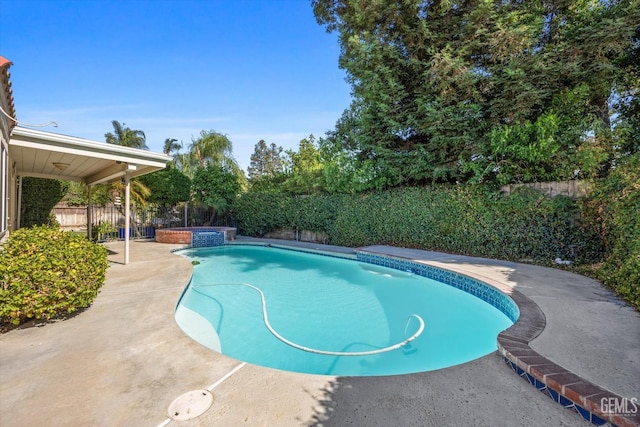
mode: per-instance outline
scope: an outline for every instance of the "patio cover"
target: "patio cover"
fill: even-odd
[[[17,126],[12,129],[9,141],[9,154],[16,177],[34,177],[82,181],[90,187],[100,183],[109,183],[121,180],[125,181],[125,230],[129,230],[130,220],[129,206],[130,202],[130,178],[142,175],[165,168],[171,157],[159,153],[88,140],[70,136],[25,128]],[[125,264],[129,263],[129,233],[125,233]],[[90,234],[92,220],[89,215],[87,227]]]

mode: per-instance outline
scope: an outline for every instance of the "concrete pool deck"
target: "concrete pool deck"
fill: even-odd
[[[450,426],[469,425],[518,426],[541,425],[581,426],[592,425],[570,410],[563,408],[515,374],[496,352],[465,364],[433,372],[385,377],[331,377],[286,372],[245,364],[208,350],[185,335],[174,322],[173,310],[192,272],[189,261],[169,251],[182,245],[133,241],[129,265],[123,265],[123,242],[107,244],[112,253],[106,283],[91,307],[71,318],[37,327],[25,327],[0,335],[0,425],[4,427],[41,425],[56,426],[227,426],[250,425],[279,426]],[[593,280],[560,270],[508,262],[381,246],[366,248],[379,253],[419,260],[504,283],[531,298],[544,312],[547,327],[529,345],[538,353],[582,377],[628,399],[640,399],[640,315]],[[211,408],[199,417],[188,421],[171,421],[166,411],[173,400],[184,393],[199,389],[210,389],[214,399]],[[277,240],[272,243],[350,253],[353,249]]]

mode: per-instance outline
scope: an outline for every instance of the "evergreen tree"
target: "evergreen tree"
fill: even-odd
[[[630,56],[630,46],[640,18],[639,0],[563,0],[482,2],[466,0],[440,1],[364,2],[356,0],[312,0],[316,20],[330,31],[338,31],[341,50],[339,65],[346,70],[355,95],[350,113],[339,120],[332,144],[342,144],[348,153],[357,152],[355,170],[366,167],[374,172],[374,185],[393,186],[434,182],[559,179],[603,173],[622,145],[611,138],[611,98],[624,80],[621,61]],[[638,93],[636,83],[630,93]]]
[[[264,140],[260,140],[255,146],[254,152],[250,158],[251,162],[248,168],[248,175],[250,181],[266,177],[272,177],[284,172],[283,168],[282,155],[283,148],[272,143],[268,147]]]
[[[303,138],[299,144],[298,151],[290,150],[285,151],[288,157],[287,166],[287,177],[284,183],[284,187],[290,192],[296,194],[309,194],[324,191],[323,166],[321,159],[321,154],[316,145],[314,136],[312,134],[307,138]]]
[[[192,190],[195,201],[203,206],[215,208],[216,214],[221,214],[227,212],[235,198],[240,193],[241,187],[241,183],[237,175],[217,165],[210,164],[205,168],[198,168],[192,181]]]

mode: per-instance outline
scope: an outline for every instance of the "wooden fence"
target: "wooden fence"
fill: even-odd
[[[538,190],[550,197],[563,196],[574,198],[579,198],[587,196],[593,190],[593,185],[590,181],[584,180],[571,180],[573,181],[551,182],[517,184],[505,185],[500,189],[507,194],[511,194],[516,188],[524,186]]]

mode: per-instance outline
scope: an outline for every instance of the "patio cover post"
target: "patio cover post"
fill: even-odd
[[[18,177],[17,199],[16,211],[15,213],[16,217],[16,221],[15,223],[16,229],[20,229],[21,225],[21,213],[22,205],[21,207],[22,199],[22,176]]]
[[[91,204],[92,194],[92,185],[87,185],[88,191],[87,190],[88,195],[87,216],[87,237],[90,241],[92,238],[92,233],[93,215],[92,202]]]
[[[124,263],[126,266],[129,262],[129,239],[130,217],[130,172],[127,170],[124,177],[125,183],[125,227],[124,236],[125,240],[124,259]]]

